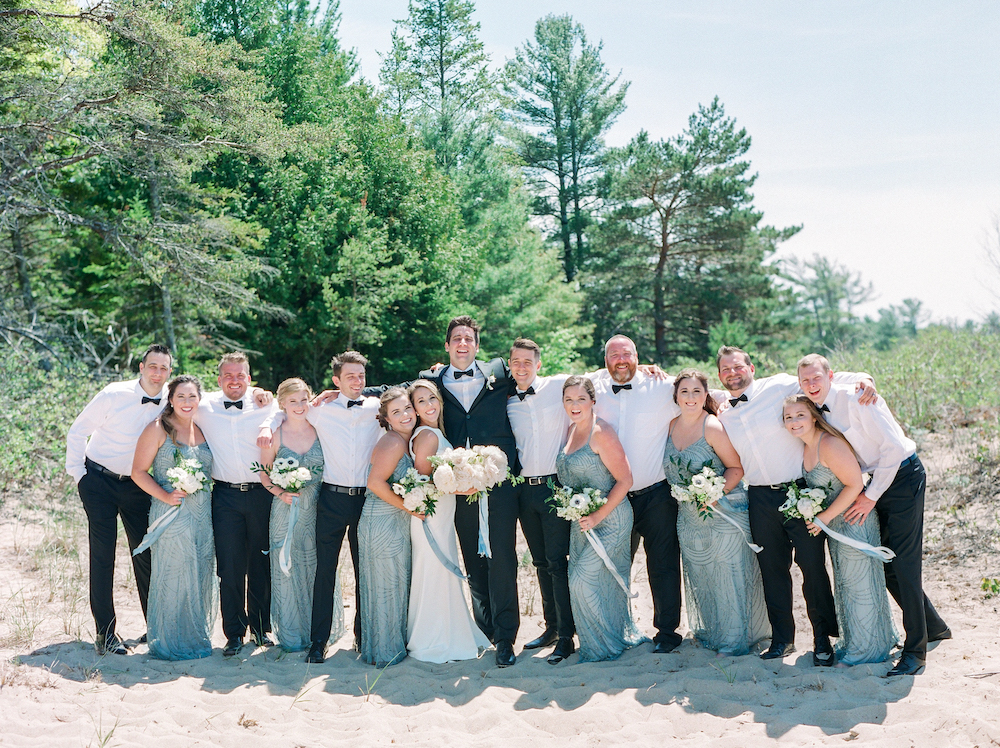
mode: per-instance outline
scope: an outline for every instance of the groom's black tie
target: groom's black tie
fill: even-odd
[[[632,385],[629,383],[621,385],[612,385],[613,394],[618,394],[622,390],[632,390]]]
[[[532,395],[536,394],[533,388],[529,386],[526,390],[522,392],[518,391],[516,394],[522,403],[528,395]]]
[[[828,405],[824,404],[818,409],[822,412],[830,413],[830,409]]]
[[[731,407],[736,407],[739,402],[748,402],[748,399],[745,393],[736,398],[730,398],[729,400]]]
[[[243,401],[224,401],[224,406],[227,410],[232,407],[236,407],[238,409],[243,410]]]
[[[159,397],[152,398],[147,396],[143,396],[142,399],[141,404],[144,405],[151,402],[156,405],[159,405],[162,399]]]
[[[474,369],[470,369],[466,370],[454,370],[453,375],[456,380],[461,378],[463,376],[469,376],[470,378],[474,377]]]

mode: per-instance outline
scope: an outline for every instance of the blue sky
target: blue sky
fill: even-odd
[[[912,296],[923,300],[935,319],[979,319],[1000,306],[1000,275],[990,270],[982,248],[1000,203],[1000,2],[686,2],[634,0],[626,3],[552,0],[478,1],[476,14],[484,44],[498,66],[532,35],[536,19],[549,13],[568,13],[583,24],[591,41],[603,40],[605,64],[631,82],[626,111],[608,135],[610,145],[624,144],[642,128],[659,138],[677,135],[699,103],[708,103],[716,94],[754,140],[749,156],[759,177],[754,192],[766,223],[778,226],[802,224],[803,230],[780,253],[807,258],[819,253],[849,266],[874,284],[879,298],[861,309],[865,313]],[[406,16],[407,0],[341,0],[343,44],[357,50],[365,78],[377,80],[379,53],[387,50],[394,20]]]

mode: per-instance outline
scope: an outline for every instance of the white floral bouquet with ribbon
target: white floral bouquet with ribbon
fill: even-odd
[[[393,483],[392,488],[393,492],[402,498],[405,508],[409,511],[423,514],[428,517],[433,516],[437,502],[442,493],[431,480],[430,476],[422,475],[414,468],[409,468],[401,481]]]
[[[556,510],[557,516],[570,521],[578,520],[598,510],[607,503],[607,498],[594,488],[584,488],[577,490],[568,487],[556,486],[550,478],[547,485],[553,492],[551,497],[547,500]]]
[[[824,508],[824,504],[827,498],[827,492],[821,488],[807,488],[801,487],[795,483],[791,483],[786,493],[787,499],[778,509],[787,520],[796,519],[802,519],[806,521],[812,521]]]
[[[509,470],[507,456],[499,447],[487,445],[468,448],[453,448],[429,457],[433,470],[432,474],[434,485],[443,494],[468,493],[467,500],[470,504],[486,497],[488,491],[508,479],[516,482]]]
[[[301,466],[296,458],[275,458],[273,465],[266,466],[255,462],[250,467],[255,472],[263,472],[268,475],[272,483],[292,493],[298,492],[312,478],[311,471],[307,468]]]
[[[725,478],[716,474],[715,470],[708,464],[701,471],[692,475],[687,486],[671,485],[671,493],[674,499],[680,503],[685,502],[690,502],[696,505],[699,516],[704,520],[710,519],[713,515],[713,504],[724,496]]]
[[[196,459],[182,458],[180,452],[175,452],[175,467],[170,468],[166,471],[166,475],[175,490],[180,490],[188,494],[192,494],[202,490],[209,477],[202,471],[202,464]]]

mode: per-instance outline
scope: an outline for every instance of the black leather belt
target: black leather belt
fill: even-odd
[[[366,487],[350,487],[324,483],[324,486],[337,493],[341,493],[353,496],[363,495],[366,491]]]
[[[93,461],[89,458],[85,458],[85,465],[88,471],[92,469],[120,481],[128,480],[132,477],[129,475],[122,475],[109,470],[103,466]]]
[[[917,460],[917,456],[915,452],[914,454],[909,457],[900,463],[899,468],[905,467],[913,463]]]
[[[549,474],[551,475],[532,477],[526,477],[526,481],[527,485],[532,486],[545,485],[551,478],[555,483],[557,480],[557,474]]]
[[[669,483],[665,480],[663,480],[647,487],[633,491],[628,492],[628,497],[636,497],[644,495],[667,485]]]
[[[218,480],[214,482],[216,487],[221,487],[242,492],[248,492],[262,487],[262,482],[231,483],[224,481]]]

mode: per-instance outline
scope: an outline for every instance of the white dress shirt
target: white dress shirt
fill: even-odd
[[[663,465],[664,450],[670,421],[681,413],[673,399],[673,381],[655,379],[638,370],[629,383],[632,389],[624,389],[615,394],[612,388],[615,383],[606,369],[587,376],[594,382],[597,397],[595,413],[615,429],[630,464],[633,480],[632,491],[640,490],[665,480]]]
[[[915,453],[915,443],[906,436],[882,397],[873,405],[861,405],[853,386],[833,385],[824,403],[829,409],[826,420],[842,432],[859,457],[863,471],[871,474],[872,478],[865,490],[865,495],[874,501],[878,500],[893,482],[901,462]]]
[[[324,456],[323,482],[346,487],[362,487],[366,485],[369,466],[374,447],[384,432],[376,418],[379,408],[379,398],[365,396],[361,405],[348,408],[348,398],[342,394],[334,400],[315,407],[310,407],[306,418],[316,428]]]
[[[730,407],[727,400],[719,416],[740,459],[745,472],[745,479],[748,485],[775,485],[796,480],[802,476],[803,442],[789,433],[784,427],[782,410],[785,398],[801,391],[797,378],[782,372],[773,376],[755,380],[745,392],[747,400]],[[852,384],[870,376],[866,374],[836,373],[835,381]]]
[[[145,427],[157,418],[167,403],[167,388],[165,384],[159,393],[160,403],[142,403],[142,397],[150,397],[141,387],[137,379],[108,384],[95,396],[74,421],[67,434],[66,469],[77,483],[86,473],[85,462],[87,458],[113,472],[126,476],[131,474],[133,458],[138,439]]]
[[[224,403],[227,399],[220,390],[203,396],[195,415],[195,422],[203,432],[213,456],[212,479],[232,483],[260,483],[260,475],[251,469],[252,464],[260,461],[260,450],[256,445],[259,429],[278,409],[275,403],[263,408],[257,406],[249,389],[241,399],[242,409],[234,407],[225,408]]]
[[[446,388],[461,404],[466,412],[470,411],[473,404],[480,393],[486,385],[486,379],[478,364],[474,362],[471,367],[475,373],[472,377],[463,376],[458,379],[454,377],[455,368],[450,365],[446,368],[441,380]]]
[[[546,377],[536,376],[529,386],[536,394],[524,396],[523,402],[517,395],[508,398],[507,413],[515,437],[519,460],[522,466],[521,475],[525,477],[537,477],[551,475],[556,472],[556,459],[565,439],[570,421],[562,404],[562,387],[569,375],[555,375]]]

